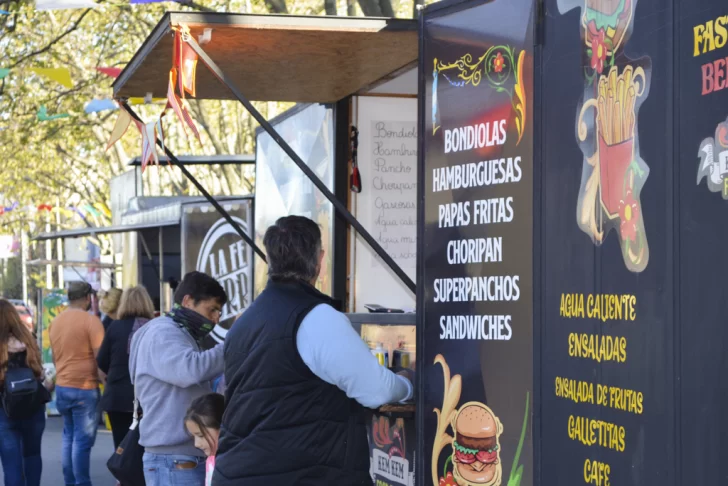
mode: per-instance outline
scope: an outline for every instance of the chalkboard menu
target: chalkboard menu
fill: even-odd
[[[533,449],[531,433],[533,357],[532,289],[533,267],[533,2],[529,0],[495,0],[487,3],[475,2],[450,8],[434,6],[425,10],[421,64],[425,68],[419,93],[424,97],[421,128],[424,141],[420,161],[423,204],[419,215],[424,226],[418,246],[421,258],[418,311],[421,320],[424,399],[419,409],[424,433],[425,483],[430,485],[515,486],[533,484]]]

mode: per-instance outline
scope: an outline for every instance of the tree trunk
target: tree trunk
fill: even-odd
[[[285,0],[265,0],[265,4],[270,12],[276,14],[287,14],[288,12]]]
[[[357,0],[365,16],[374,17],[394,17],[394,11],[390,0]]]
[[[337,15],[337,11],[336,0],[324,0],[324,4],[326,15],[332,16],[336,16]]]

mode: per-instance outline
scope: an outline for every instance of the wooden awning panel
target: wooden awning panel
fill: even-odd
[[[196,39],[207,28],[212,29],[212,41],[201,46],[205,51],[234,82],[245,96],[255,101],[335,102],[415,63],[418,56],[417,23],[411,20],[334,17],[262,16],[257,15],[167,13],[160,22],[113,85],[115,97],[143,97],[150,93],[156,98],[166,97],[169,70],[172,64],[173,25],[186,24]],[[197,69],[197,99],[232,99],[230,92],[200,62]]]

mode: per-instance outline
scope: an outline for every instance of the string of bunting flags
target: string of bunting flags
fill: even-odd
[[[39,11],[73,9],[96,8],[99,4],[91,0],[36,0],[35,9]],[[30,68],[29,70],[38,75],[49,79],[69,89],[74,87],[69,68]],[[88,102],[84,109],[85,113],[89,114],[118,109],[117,104],[111,99],[95,99]],[[36,115],[37,120],[42,122],[57,120],[73,116],[67,113],[61,113],[49,115],[45,106],[41,106]],[[117,78],[121,72],[121,68],[111,67],[97,67],[96,70],[112,78]],[[147,104],[165,101],[164,98],[151,100],[143,98],[133,98],[128,100],[131,105]],[[170,0],[130,0],[130,4],[139,4],[162,3]],[[0,80],[10,75],[10,69],[0,67]],[[0,15],[11,15],[9,10],[0,9]]]
[[[55,82],[69,89],[74,87],[69,68],[30,68],[29,71]],[[86,114],[89,114],[118,109],[117,105],[111,98],[105,99],[95,99],[88,102],[85,106],[84,110]],[[38,121],[52,121],[73,116],[68,113],[62,113],[49,115],[46,106],[41,105],[38,110],[36,117]],[[165,98],[129,98],[129,104],[134,105],[157,103],[165,100]],[[97,67],[96,70],[101,73],[113,78],[118,77],[122,70],[121,68],[109,67]],[[0,68],[0,80],[10,75],[12,70],[5,68]]]
[[[15,201],[9,206],[0,206],[0,216],[10,213],[22,211],[34,213],[39,212],[58,212],[68,218],[78,215],[84,218],[88,215],[95,217],[101,217],[102,215],[110,219],[112,214],[109,208],[104,203],[87,204],[80,206],[71,206],[65,207],[55,206],[46,203],[35,205],[30,205],[21,207],[19,202]]]
[[[126,108],[126,104],[122,101],[121,106],[125,109],[121,110],[116,121],[106,148],[107,151],[124,136],[133,121],[141,135],[142,151],[141,162],[143,172],[149,163],[159,165],[159,155],[157,151],[157,140],[159,140],[164,150],[165,139],[163,121],[164,117],[170,109],[174,112],[178,119],[182,123],[185,134],[189,137],[188,128],[200,142],[200,134],[190,115],[186,95],[196,96],[196,81],[197,55],[187,42],[190,35],[188,26],[181,25],[173,28],[175,33],[173,45],[173,64],[169,74],[168,90],[166,99],[167,103],[157,120],[147,123],[134,119]]]

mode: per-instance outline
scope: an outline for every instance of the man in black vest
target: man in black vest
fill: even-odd
[[[320,229],[312,220],[298,216],[282,217],[267,230],[264,239],[269,268],[269,281],[266,288],[229,331],[225,345],[226,408],[213,480],[213,486],[245,486],[370,485],[369,456],[364,417],[365,408],[376,408],[386,403],[409,400],[413,391],[411,382],[381,366],[344,315],[336,310],[334,301],[312,287],[319,275],[323,255]]]

